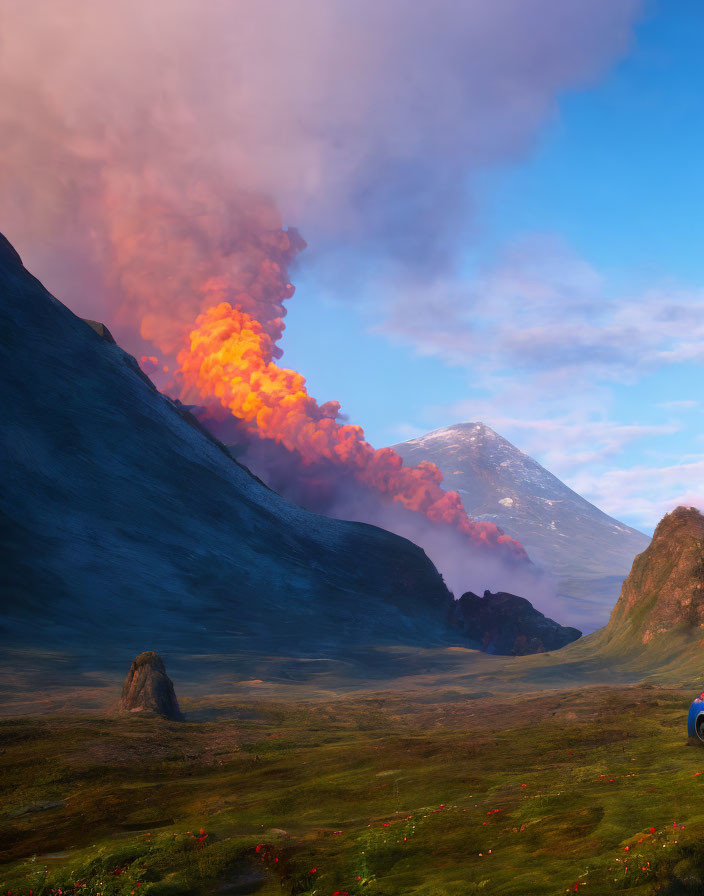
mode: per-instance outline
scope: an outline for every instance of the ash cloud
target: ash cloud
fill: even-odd
[[[590,82],[625,49],[641,0],[510,0],[416,3],[405,0],[309,0],[296,4],[281,0],[126,0],[119,4],[86,3],[81,0],[5,0],[0,9],[0,209],[5,229],[27,263],[77,314],[104,321],[124,347],[160,367],[154,378],[161,389],[179,385],[165,376],[198,313],[213,302],[231,301],[256,318],[275,341],[282,335],[286,301],[293,295],[288,272],[305,243],[287,221],[300,226],[316,249],[310,258],[346,297],[372,264],[415,275],[417,284],[452,266],[456,250],[471,235],[474,177],[485,168],[514,161],[527,153],[562,90]],[[436,535],[413,534],[397,508],[363,501],[320,473],[316,501],[327,502],[333,512],[385,524],[429,546]],[[290,490],[310,494],[309,485],[285,477],[286,466],[273,450],[260,462]],[[454,589],[510,587],[489,570],[481,584],[471,578]],[[427,549],[443,569],[442,546]]]
[[[344,246],[408,267],[435,269],[449,265],[471,217],[473,176],[489,166],[515,161],[528,152],[541,125],[553,112],[559,91],[590,82],[625,49],[641,0],[510,0],[416,3],[405,0],[309,0],[296,4],[279,0],[208,0],[126,0],[119,4],[86,3],[81,0],[4,0],[0,43],[0,208],[9,233],[33,269],[59,283],[59,292],[81,312],[101,313],[126,338],[136,341],[135,324],[119,314],[120,305],[155,264],[165,293],[187,289],[192,279],[185,269],[197,267],[235,233],[253,195],[269,196],[285,220],[300,226],[315,247],[321,265]],[[144,257],[129,277],[124,270],[135,250]],[[127,231],[129,247],[114,259],[114,243],[124,243]]]

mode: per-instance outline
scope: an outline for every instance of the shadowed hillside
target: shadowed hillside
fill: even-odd
[[[3,595],[2,634],[5,644],[94,653],[97,664],[120,663],[144,649],[197,653],[237,650],[268,652],[284,645],[286,653],[314,650],[319,656],[373,642],[443,643],[451,598],[441,578],[422,550],[406,540],[372,526],[329,520],[293,506],[260,483],[189,415],[156,390],[132,359],[99,328],[76,317],[23,268],[17,252],[0,236],[0,387],[3,397],[3,437],[0,447],[3,486],[0,496],[0,585]]]

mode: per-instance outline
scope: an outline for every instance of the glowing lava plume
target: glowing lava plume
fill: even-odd
[[[375,449],[366,441],[361,426],[338,423],[339,403],[333,401],[320,405],[308,394],[304,377],[295,371],[279,367],[273,360],[277,355],[277,346],[260,323],[241,309],[224,301],[200,314],[190,337],[190,346],[179,353],[178,360],[186,394],[196,393],[205,400],[216,398],[259,437],[274,440],[300,455],[305,465],[326,461],[345,468],[359,481],[408,508],[423,514],[434,523],[448,524],[468,537],[475,544],[498,547],[516,559],[527,559],[520,543],[501,532],[493,523],[472,521],[468,516],[456,491],[446,491],[441,486],[442,474],[435,464],[424,462],[415,467],[404,466],[401,457],[391,448]]]

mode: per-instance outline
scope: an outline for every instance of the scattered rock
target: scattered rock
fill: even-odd
[[[581,637],[581,632],[576,628],[563,626],[536,610],[527,599],[509,593],[485,591],[483,597],[467,591],[457,602],[454,611],[454,624],[482,651],[493,654],[510,655],[523,655],[559,649]]]
[[[132,663],[124,685],[119,706],[119,711],[135,713],[140,712],[153,713],[173,721],[183,721],[172,682],[166,674],[164,663],[159,655],[151,651],[140,653]]]
[[[115,340],[110,331],[103,323],[89,319],[83,318],[81,319],[87,324],[103,339],[110,344],[116,344]]]

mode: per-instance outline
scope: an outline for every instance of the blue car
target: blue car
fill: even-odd
[[[688,715],[688,736],[704,742],[704,691],[693,701],[690,707]]]

